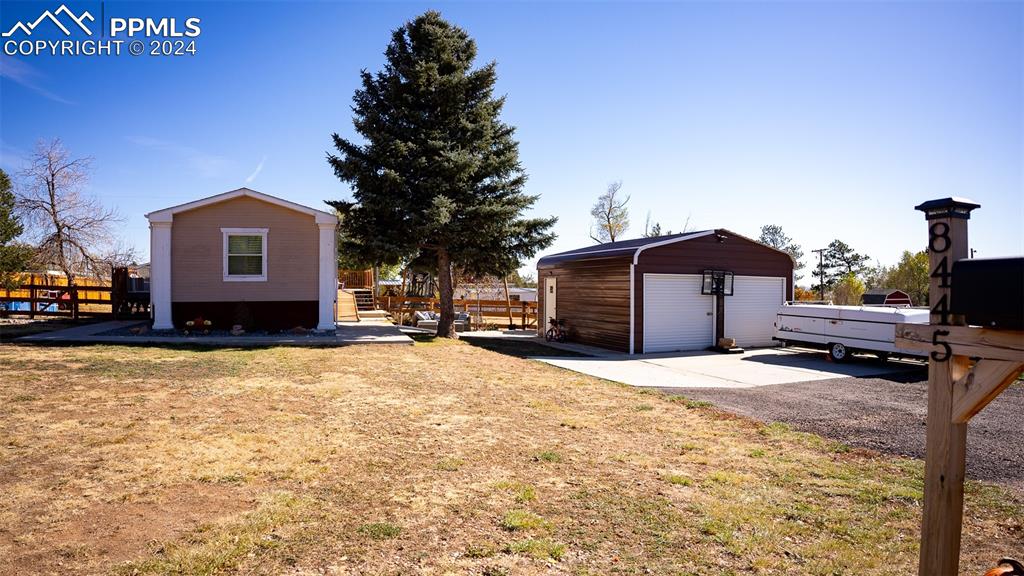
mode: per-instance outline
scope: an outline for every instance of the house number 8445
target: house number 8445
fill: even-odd
[[[949,325],[949,308],[948,291],[951,287],[951,274],[948,255],[943,255],[929,277],[938,279],[937,288],[944,289],[942,294],[932,307],[930,313],[940,316],[939,325]],[[934,254],[942,254],[949,251],[952,243],[949,236],[950,227],[948,223],[939,221],[932,224],[929,229],[929,250]],[[949,331],[937,330],[933,333],[932,344],[943,348],[942,352],[933,351],[930,356],[935,361],[941,362],[948,361],[951,355],[951,349],[948,343],[943,341],[938,337],[948,335]]]

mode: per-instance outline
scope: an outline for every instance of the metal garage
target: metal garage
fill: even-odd
[[[789,255],[722,228],[704,231],[596,245],[543,257],[538,264],[538,278],[541,284],[539,331],[544,332],[549,315],[564,321],[573,341],[631,353],[646,353],[704,349],[713,346],[721,332],[742,347],[772,346],[774,316],[779,305],[792,298],[793,261]],[[730,290],[708,294],[710,277],[728,277]]]
[[[734,294],[726,300],[725,334],[729,337],[735,339],[738,346],[743,347],[773,346],[774,322],[778,308],[787,300],[786,291],[788,282],[785,278],[740,276],[735,278]]]
[[[714,344],[714,300],[712,296],[701,294],[702,275],[646,274],[644,280],[644,340],[643,351],[648,352],[660,352],[680,350],[696,350],[706,348]]]

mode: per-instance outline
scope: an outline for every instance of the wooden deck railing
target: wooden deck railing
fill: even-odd
[[[338,270],[338,276],[339,286],[348,289],[372,288],[374,284],[373,279],[373,269],[365,270]]]
[[[463,311],[471,313],[475,316],[480,315],[491,318],[501,318],[507,320],[511,312],[512,319],[519,321],[519,326],[526,328],[535,328],[537,319],[537,302],[496,300],[456,299],[454,303],[456,311]],[[397,318],[401,315],[409,315],[419,311],[439,311],[439,298],[396,296],[381,296],[377,301],[379,306]]]

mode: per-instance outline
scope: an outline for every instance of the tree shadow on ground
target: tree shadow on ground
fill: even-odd
[[[540,357],[588,357],[588,355],[572,351],[554,348],[530,341],[507,338],[474,337],[468,336],[461,339],[468,344],[494,352],[519,358]]]

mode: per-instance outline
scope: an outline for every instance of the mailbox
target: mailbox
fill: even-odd
[[[1024,258],[1012,258],[963,259],[956,262],[953,267],[951,280],[951,295],[950,310],[953,314],[964,315],[969,325],[1010,330],[1024,330]]]

